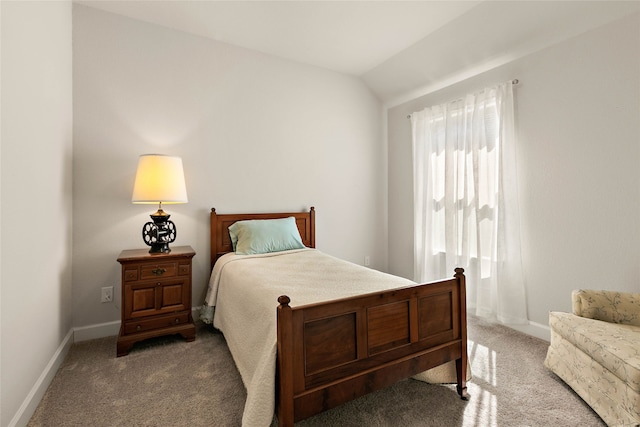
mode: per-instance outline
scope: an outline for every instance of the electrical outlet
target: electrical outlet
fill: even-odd
[[[367,254],[364,258],[364,266],[369,267],[370,265],[370,256],[368,255]]]
[[[110,287],[102,287],[101,297],[101,301],[102,303],[111,302],[113,301],[113,286],[108,286]]]

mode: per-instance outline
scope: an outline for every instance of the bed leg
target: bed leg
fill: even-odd
[[[462,358],[456,360],[457,385],[456,387],[457,391],[462,400],[468,401],[470,397],[467,391],[466,381],[467,367],[467,361]]]
[[[289,305],[290,299],[286,296],[281,296],[277,299],[280,304],[277,309],[277,349],[278,395],[277,415],[278,421],[280,427],[293,427],[294,423],[293,388],[293,370],[292,353],[293,343],[292,310]]]

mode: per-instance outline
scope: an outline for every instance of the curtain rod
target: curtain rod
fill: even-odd
[[[514,79],[512,80],[511,81],[512,85],[517,85],[519,84],[519,80],[518,79]],[[407,114],[407,119],[410,119],[411,118],[411,114],[409,114],[408,116]]]

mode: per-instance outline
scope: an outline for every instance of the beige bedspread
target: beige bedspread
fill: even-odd
[[[412,281],[360,266],[328,255],[314,249],[303,249],[260,255],[243,255],[227,254],[220,258],[213,270],[203,312],[205,322],[210,322],[213,314],[213,325],[223,333],[247,390],[247,397],[242,422],[242,426],[269,426],[273,418],[275,407],[276,336],[276,318],[277,298],[282,295],[290,296],[292,307],[371,292],[413,285]]]

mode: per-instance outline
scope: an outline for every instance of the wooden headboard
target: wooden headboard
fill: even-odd
[[[234,214],[217,214],[215,208],[211,208],[210,223],[210,229],[211,269],[220,256],[233,251],[231,241],[228,230],[228,227],[237,221],[244,220],[269,219],[277,219],[281,218],[294,217],[304,245],[311,248],[315,248],[315,211],[313,206],[308,212],[284,213],[256,213]]]

